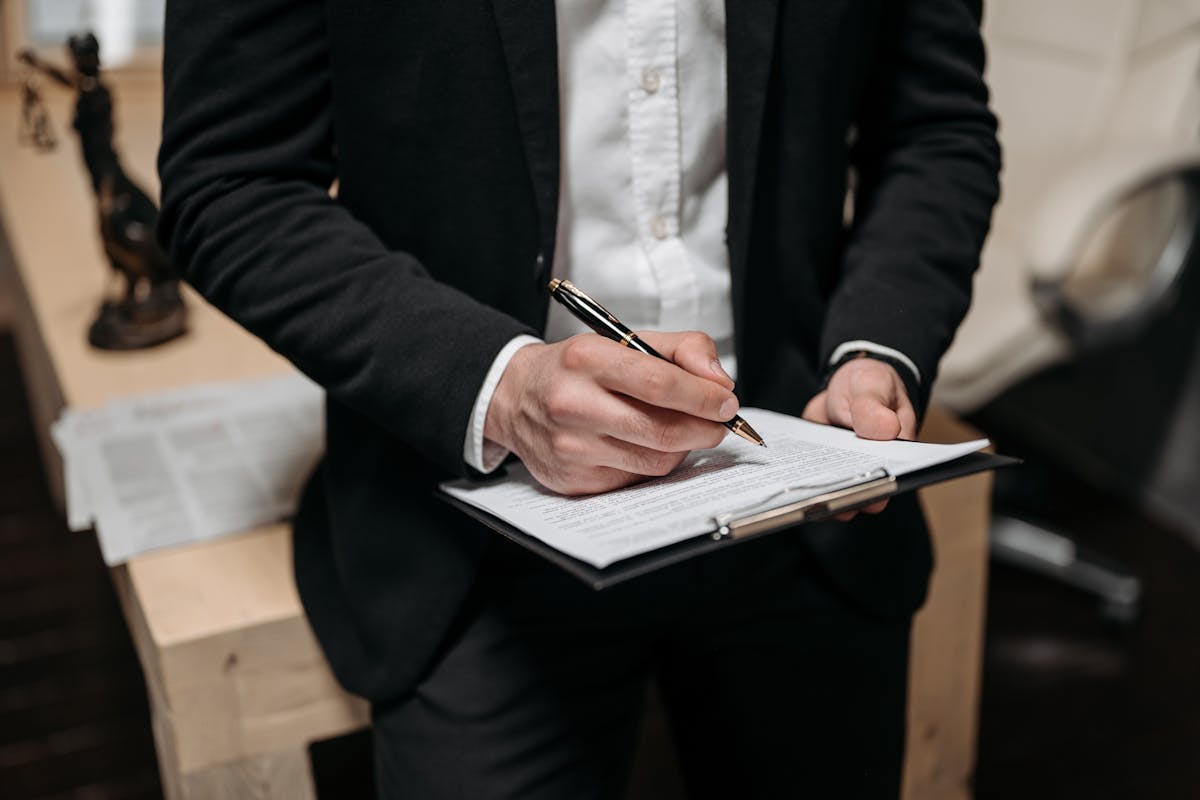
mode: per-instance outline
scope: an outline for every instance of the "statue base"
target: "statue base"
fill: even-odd
[[[145,297],[103,302],[88,331],[88,341],[95,349],[123,351],[149,348],[177,338],[186,332],[187,312],[179,291],[178,281],[170,281],[152,287]]]

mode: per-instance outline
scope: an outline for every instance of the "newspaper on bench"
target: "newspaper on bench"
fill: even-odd
[[[63,457],[69,524],[72,530],[96,528],[106,564],[117,565],[139,553],[239,532],[292,515],[302,486],[323,450],[323,390],[298,373],[275,378],[204,385],[122,399],[95,410],[65,410],[51,434]]]

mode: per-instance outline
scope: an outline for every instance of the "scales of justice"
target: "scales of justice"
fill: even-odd
[[[91,33],[69,38],[67,47],[74,69],[67,72],[39,58],[32,50],[22,50],[17,57],[29,69],[78,94],[73,125],[79,137],[83,158],[97,199],[101,238],[117,284],[113,297],[103,299],[87,334],[90,345],[103,350],[132,350],[150,347],[176,338],[186,332],[187,312],[179,291],[179,279],[155,237],[158,210],[153,200],[124,172],[113,142],[114,125],[112,93],[100,79],[99,42]],[[43,151],[54,148],[54,138],[32,74],[25,81],[21,137]]]

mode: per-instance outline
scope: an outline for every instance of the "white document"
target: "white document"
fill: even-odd
[[[694,452],[670,475],[600,495],[569,497],[556,494],[539,485],[522,464],[511,465],[502,479],[482,484],[457,480],[440,486],[447,494],[492,514],[564,553],[600,568],[618,561],[715,530],[713,518],[726,513],[754,509],[769,503],[786,489],[788,502],[827,491],[830,486],[856,482],[883,468],[896,477],[951,460],[987,447],[987,439],[952,445],[860,439],[847,430],[814,424],[775,412],[749,408],[739,412],[767,442],[767,448],[757,447],[731,434],[715,449]]]
[[[74,530],[96,527],[105,561],[112,566],[142,552],[240,531],[289,516],[294,510],[302,484],[319,457],[323,446],[323,391],[305,377],[295,374],[279,378],[202,386],[121,400],[100,409],[78,412],[67,410],[53,429],[53,437],[63,455],[69,522]]]
[[[166,419],[183,413],[211,408],[219,404],[235,402],[238,394],[252,392],[259,387],[280,383],[279,379],[241,383],[214,383],[183,389],[141,395],[112,402],[101,408],[81,411],[66,408],[51,429],[51,436],[63,457],[64,473],[69,528],[74,531],[88,530],[94,525],[94,508],[88,495],[86,477],[81,474],[82,450],[88,443],[115,432],[126,426],[135,427],[144,421]]]

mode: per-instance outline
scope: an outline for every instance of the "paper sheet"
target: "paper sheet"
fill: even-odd
[[[599,567],[714,530],[714,516],[760,504],[787,488],[789,501],[817,494],[885,467],[895,477],[956,458],[987,446],[987,439],[951,445],[894,441],[882,442],[859,439],[851,432],[759,409],[743,409],[740,414],[763,436],[769,447],[758,448],[731,434],[715,449],[693,452],[671,475],[605,494],[582,497],[563,497],[539,485],[522,465],[511,466],[503,479],[481,484],[459,481],[442,484],[442,489],[454,497],[482,509],[571,556]]]
[[[288,516],[294,511],[301,485],[323,449],[323,394],[319,387],[298,374],[264,380],[208,385],[120,400],[100,409],[64,412],[51,435],[63,454],[69,523],[75,531],[96,526],[106,563],[119,564],[138,553],[235,532]]]

